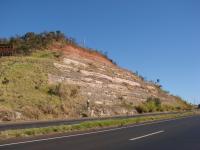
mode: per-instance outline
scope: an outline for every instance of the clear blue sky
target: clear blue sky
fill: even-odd
[[[159,78],[164,88],[174,94],[181,96],[191,102],[200,102],[200,0],[0,0],[0,37],[9,37],[18,34],[20,35],[30,31],[37,32],[56,30],[60,30],[70,36],[74,37],[80,42],[86,39],[86,46],[109,52],[107,54],[121,66],[133,71],[137,71],[149,80],[155,80]]]

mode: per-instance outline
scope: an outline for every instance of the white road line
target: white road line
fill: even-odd
[[[148,134],[138,137],[130,139],[132,141],[140,139],[151,136],[165,132],[163,131],[165,130],[160,130],[162,131],[158,131],[153,133]]]
[[[61,136],[54,137],[50,138],[46,138],[42,139],[33,140],[18,142],[13,143],[1,144],[0,147],[10,146],[12,145],[16,145],[30,143],[38,142],[42,141],[46,141],[60,139],[74,137],[86,135],[96,134],[99,133],[103,133],[111,131],[122,130],[122,129],[131,128],[135,127],[148,125],[160,123],[167,122],[171,121],[178,120],[185,118],[189,118],[187,117],[180,117],[182,118],[170,119],[158,121],[147,123],[146,123],[135,125],[122,127],[109,129],[97,131],[85,133],[71,135]]]

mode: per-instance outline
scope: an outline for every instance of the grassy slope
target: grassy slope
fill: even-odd
[[[8,57],[0,58],[0,111],[1,111],[0,115],[7,112],[11,112],[7,114],[8,118],[12,118],[12,116],[18,115],[12,112],[13,111],[21,113],[25,113],[27,118],[42,119],[44,113],[41,112],[42,109],[46,110],[45,106],[46,107],[53,107],[49,110],[56,111],[58,105],[60,101],[58,96],[53,96],[49,95],[48,90],[48,73],[53,72],[57,72],[53,66],[53,61],[55,61],[55,54],[52,52],[48,52],[44,51],[35,53],[31,56],[23,57]],[[9,83],[2,83],[7,80]],[[37,110],[37,108],[41,108],[41,110]],[[48,118],[48,116],[45,115],[45,118]],[[50,118],[53,116],[49,116]]]

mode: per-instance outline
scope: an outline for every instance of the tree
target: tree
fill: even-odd
[[[156,82],[157,84],[160,83],[160,79],[157,79]]]

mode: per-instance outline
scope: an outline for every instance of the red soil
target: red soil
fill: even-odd
[[[76,47],[72,45],[62,45],[58,43],[56,44],[52,44],[54,45],[50,47],[50,49],[55,50],[59,50],[61,51],[66,55],[74,57],[84,58],[88,59],[102,63],[106,64],[107,65],[111,65],[113,66],[114,64],[104,56],[98,52],[92,51],[91,51],[88,49],[84,48]]]

